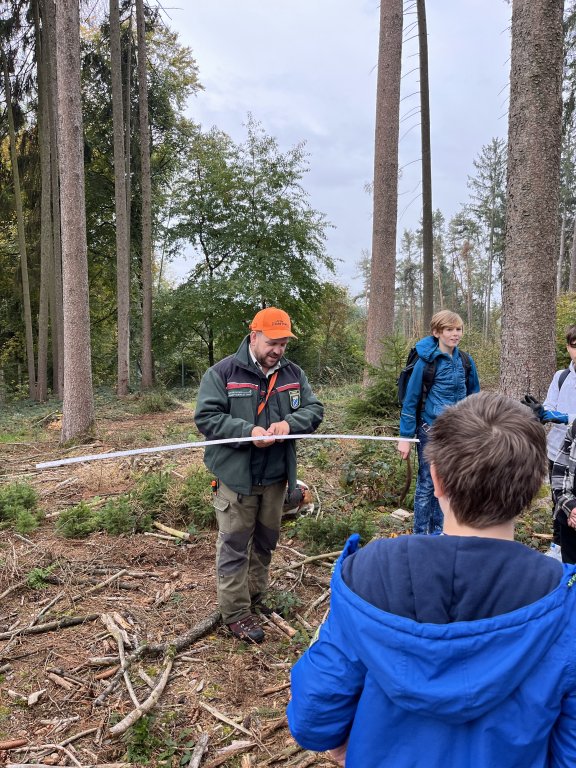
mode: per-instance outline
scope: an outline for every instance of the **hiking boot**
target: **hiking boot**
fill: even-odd
[[[264,632],[257,619],[253,613],[235,622],[231,623],[227,625],[232,635],[238,639],[255,643],[261,643],[264,639]]]

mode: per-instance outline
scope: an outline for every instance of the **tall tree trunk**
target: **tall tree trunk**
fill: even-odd
[[[6,56],[2,53],[2,58],[9,130],[10,150],[16,214],[21,271],[25,330],[26,351],[29,385],[29,394],[31,398],[36,398],[36,378],[34,353],[32,319],[28,270],[28,266],[23,213],[15,130],[12,106],[11,86]]]
[[[124,149],[125,155],[126,205],[127,215],[126,230],[128,257],[130,260],[131,250],[131,126],[131,116],[132,112],[131,105],[131,83],[132,61],[132,3],[130,3],[126,50],[126,62],[124,71],[125,75],[124,80],[124,117],[125,145]]]
[[[92,383],[85,203],[85,191],[83,157],[83,131],[81,107],[80,68],[79,6],[77,0],[57,0],[56,9],[57,76],[58,100],[58,132],[60,143],[59,164],[61,192],[61,206],[62,256],[64,311],[64,394],[62,431],[61,438],[64,442],[87,433],[93,428],[94,414]]]
[[[64,335],[63,312],[62,268],[60,197],[58,133],[57,84],[55,5],[51,0],[47,0],[41,4],[46,21],[47,43],[49,110],[51,150],[51,180],[53,264],[50,291],[50,305],[52,340],[53,390],[59,399],[63,399],[64,381]]]
[[[130,266],[127,231],[127,203],[125,178],[124,131],[120,37],[120,25],[118,0],[110,0],[110,35],[112,99],[114,151],[116,233],[117,267],[117,394],[122,397],[128,394],[129,380],[130,336],[129,332],[130,308]]]
[[[365,357],[368,364],[377,366],[381,358],[383,337],[393,333],[394,313],[397,213],[399,119],[403,17],[403,0],[381,0],[376,109],[374,176],[373,205],[373,228],[370,287]]]
[[[34,0],[33,4],[35,25],[38,92],[38,136],[41,171],[41,224],[40,247],[40,294],[38,320],[37,381],[36,398],[43,403],[47,398],[48,329],[49,325],[49,297],[53,259],[52,236],[51,192],[50,133],[47,86],[48,80],[47,71],[46,26],[41,29],[39,0]]]
[[[570,266],[569,279],[568,292],[572,293],[576,291],[576,216],[574,220],[572,236],[572,240],[570,252]]]
[[[154,382],[152,358],[152,245],[150,151],[150,142],[148,112],[147,73],[147,62],[143,0],[136,0],[137,37],[138,41],[138,68],[139,122],[141,169],[142,218],[142,356],[142,389],[152,388]]]
[[[433,223],[430,124],[429,82],[427,28],[426,17],[425,0],[416,0],[419,42],[420,93],[421,113],[422,175],[422,239],[423,251],[422,255],[423,275],[423,327],[428,328],[433,313],[434,286]]]
[[[561,135],[561,89],[563,62],[563,0],[513,0],[512,21],[512,42],[508,147],[507,206],[502,318],[501,390],[509,396],[519,397],[528,392],[540,399],[545,396],[555,365],[555,256],[557,252]]]
[[[562,277],[565,245],[566,225],[566,211],[564,207],[562,213],[560,235],[560,245],[558,253],[556,280],[556,293],[558,297],[561,294],[562,290]]]

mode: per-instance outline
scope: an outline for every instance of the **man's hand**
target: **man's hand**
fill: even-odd
[[[252,429],[251,436],[254,438],[265,436],[269,436],[273,434],[269,429],[267,430],[260,426],[256,426]],[[275,441],[274,439],[262,440],[258,440],[254,439],[254,445],[259,448],[269,448]]]
[[[399,440],[397,443],[397,449],[403,459],[408,459],[411,449],[412,443],[406,440]]]
[[[268,434],[279,435],[286,435],[290,434],[290,426],[284,419],[283,421],[277,422],[272,423],[269,427]],[[280,439],[276,442],[283,442]]]
[[[576,528],[576,509],[573,509],[570,514],[567,518],[567,525],[573,528]]]

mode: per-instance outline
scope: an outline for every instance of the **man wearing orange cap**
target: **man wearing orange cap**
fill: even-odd
[[[209,440],[252,436],[254,441],[205,447],[205,464],[218,480],[214,503],[219,530],[216,551],[218,602],[223,621],[235,637],[252,642],[262,642],[264,634],[254,610],[259,608],[268,584],[270,560],[279,538],[281,518],[287,483],[289,492],[296,491],[296,440],[281,440],[284,435],[310,433],[317,429],[323,419],[323,406],[314,394],[302,369],[284,357],[289,338],[294,338],[289,315],[281,309],[270,307],[257,312],[250,326],[250,334],[244,338],[237,352],[208,369],[200,382],[195,418],[198,429]]]

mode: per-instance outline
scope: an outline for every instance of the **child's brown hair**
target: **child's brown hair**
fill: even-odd
[[[507,522],[516,517],[528,506],[541,486],[546,472],[546,432],[539,422],[520,402],[496,393],[481,392],[470,396],[445,410],[434,422],[425,451],[426,461],[433,464],[457,522],[479,529]]]

